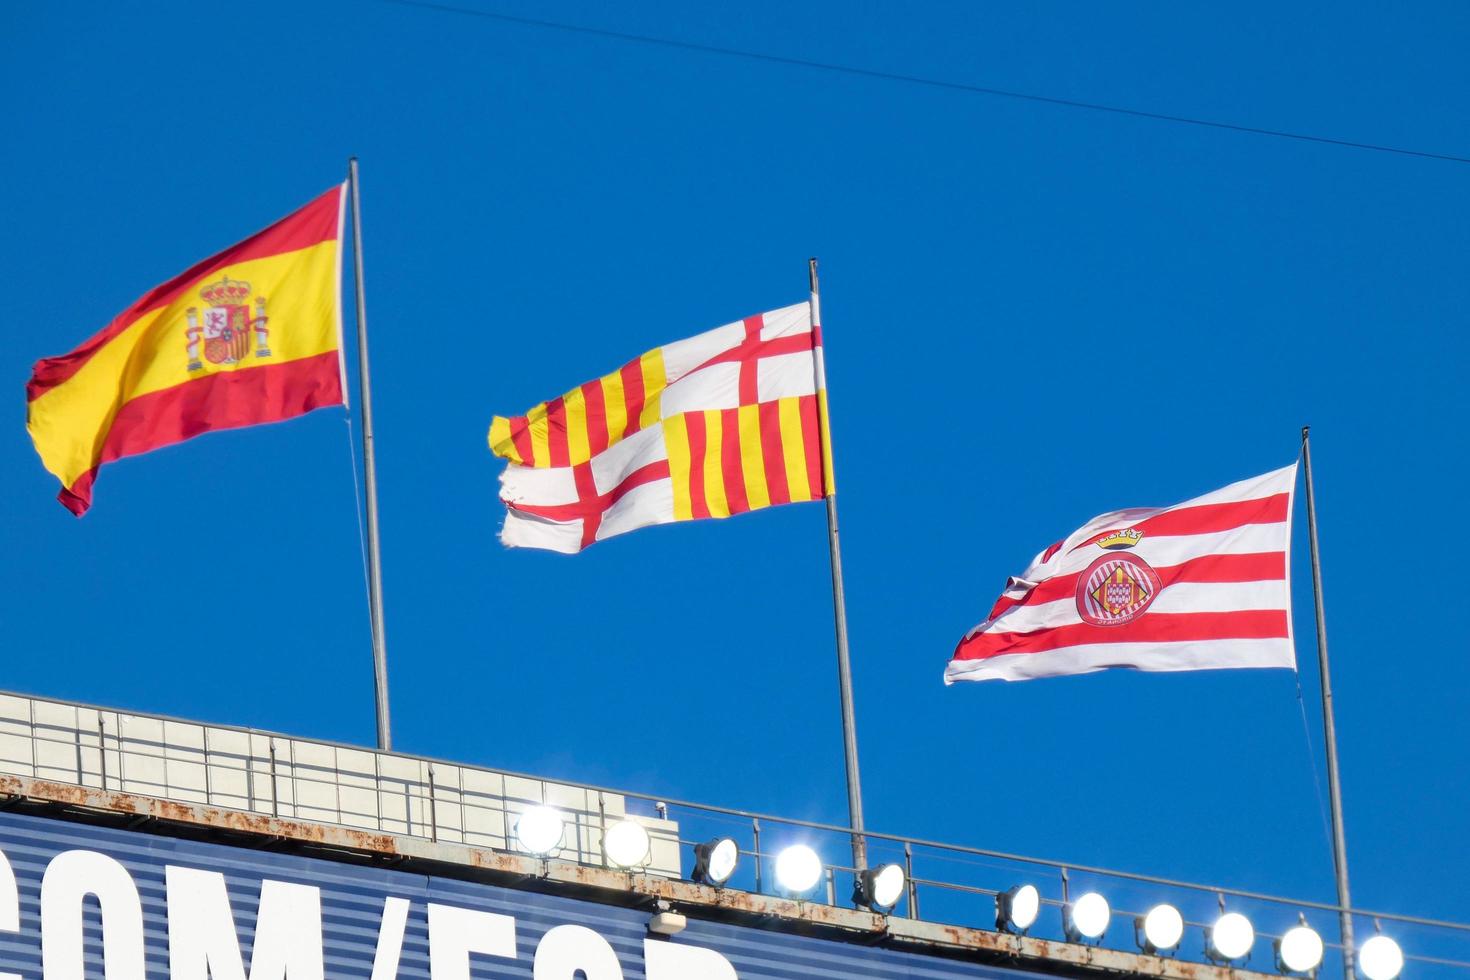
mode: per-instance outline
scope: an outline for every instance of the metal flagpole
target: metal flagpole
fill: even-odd
[[[364,284],[358,170],[357,157],[349,159],[349,180],[352,214],[358,350],[367,517],[369,593],[373,654],[378,749],[386,751],[391,749],[391,738],[383,609],[372,407]]]
[[[855,832],[852,839],[854,867],[860,873],[867,868],[862,802],[852,689],[835,489],[831,475],[833,471],[826,401],[827,389],[823,349],[820,339],[820,307],[817,260],[812,257],[809,261],[810,321],[814,342],[814,360],[819,403],[819,432],[821,441],[835,625],[850,825]]]
[[[1314,590],[1317,639],[1333,836],[1334,859],[1343,951],[1344,974],[1349,980],[1353,977],[1354,945],[1346,852],[1328,654],[1309,438],[1309,425],[1302,428],[1302,443],[1310,549]]]

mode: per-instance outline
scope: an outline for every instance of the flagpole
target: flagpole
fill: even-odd
[[[391,738],[382,591],[377,491],[375,464],[373,423],[363,268],[358,168],[357,157],[349,159],[349,180],[352,215],[360,394],[361,398],[362,436],[366,494],[369,594],[375,686],[377,745],[381,751],[391,750]]]
[[[852,849],[855,870],[860,873],[867,868],[862,801],[851,677],[838,521],[826,401],[827,389],[823,348],[821,340],[819,287],[816,257],[809,260],[810,316],[818,397],[819,431],[821,446],[831,572],[850,826],[853,830]]]
[[[1354,945],[1347,863],[1328,654],[1309,438],[1309,426],[1304,426],[1301,433],[1310,549],[1314,591],[1317,640],[1333,836],[1334,859],[1343,953],[1344,977],[1353,978]]]

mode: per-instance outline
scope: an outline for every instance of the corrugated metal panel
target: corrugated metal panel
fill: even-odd
[[[27,980],[41,977],[40,884],[47,864],[61,851],[86,848],[118,859],[132,876],[143,904],[148,980],[168,980],[168,952],[164,878],[166,865],[186,866],[224,873],[239,935],[248,965],[262,879],[314,885],[321,889],[327,980],[365,980],[370,976],[385,897],[398,896],[412,901],[398,975],[399,980],[429,980],[427,905],[431,901],[515,917],[518,959],[475,957],[474,979],[531,978],[535,948],[546,930],[565,923],[586,926],[602,936],[618,954],[624,980],[644,980],[643,947],[649,913],[580,900],[385,869],[121,831],[44,818],[0,813],[0,845],[16,873],[21,899],[21,934],[0,934],[0,971],[17,973]],[[882,980],[953,980],[1026,975],[1020,971],[956,962],[910,952],[859,946],[834,940],[691,919],[687,930],[673,940],[719,951],[735,966],[740,980],[794,980],[798,978],[878,978]],[[85,931],[87,980],[103,980],[101,926],[95,903],[89,902]]]

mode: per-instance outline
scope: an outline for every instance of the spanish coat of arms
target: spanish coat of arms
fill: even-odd
[[[254,301],[254,317],[251,316],[251,284],[226,277],[203,287],[198,294],[206,304],[201,316],[198,307],[189,307],[186,311],[186,348],[189,372],[200,370],[204,365],[200,359],[201,347],[204,360],[217,365],[234,365],[247,358],[254,347],[254,357],[265,358],[273,354],[269,348],[265,297],[257,296]]]

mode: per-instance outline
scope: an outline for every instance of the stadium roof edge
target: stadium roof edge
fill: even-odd
[[[485,881],[515,889],[556,893],[607,904],[655,909],[661,901],[686,914],[770,930],[785,930],[862,944],[881,944],[942,957],[1003,964],[1040,973],[1100,975],[1123,973],[1180,980],[1262,980],[1270,974],[1118,950],[927,922],[677,880],[660,875],[621,871],[391,833],[362,830],[14,775],[0,775],[0,808],[70,820],[120,826],[138,832],[206,839],[239,846],[243,843],[331,860],[381,863],[443,876]]]

